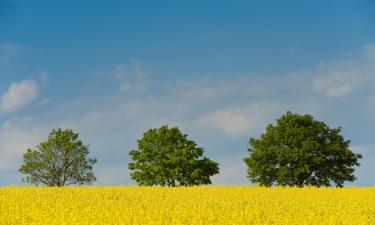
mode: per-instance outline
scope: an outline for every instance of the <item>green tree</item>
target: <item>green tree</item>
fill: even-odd
[[[89,151],[89,145],[85,145],[78,138],[79,135],[69,129],[65,130],[57,129],[51,132],[47,141],[40,144],[36,150],[28,149],[23,158],[23,164],[18,171],[26,175],[23,180],[31,184],[53,186],[63,186],[76,184],[80,185],[93,183],[96,179],[93,173],[93,166],[98,160],[88,157]]]
[[[212,161],[206,157],[200,158],[204,153],[204,149],[197,146],[195,142],[187,139],[187,135],[181,133],[177,127],[169,128],[165,125],[157,129],[151,129],[144,133],[143,138],[138,141],[138,149],[129,152],[133,162],[129,163],[129,168],[132,172],[130,177],[141,185],[152,186],[150,185],[173,186],[183,186],[207,184],[211,184],[210,176],[219,173],[219,167],[218,163]]]
[[[359,166],[358,160],[362,158],[362,155],[353,153],[349,148],[350,141],[343,138],[340,134],[341,128],[331,129],[324,123],[316,120],[310,115],[299,115],[288,112],[277,120],[277,124],[275,126],[271,124],[267,125],[266,132],[258,139],[250,138],[249,158],[245,158],[244,160],[248,167],[248,176],[251,181],[264,186],[280,185],[285,186],[302,186],[306,185],[319,186],[330,186],[334,184],[337,186],[342,187],[345,181],[354,181],[356,178],[353,174],[355,166]]]

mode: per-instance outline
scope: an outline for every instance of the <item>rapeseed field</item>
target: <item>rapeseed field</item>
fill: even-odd
[[[174,188],[152,187],[68,187],[60,188],[38,187],[8,187],[0,188],[0,225],[70,225],[75,224],[84,225],[156,224],[238,224],[242,225],[255,224],[294,224],[298,225],[311,224],[375,224],[375,188],[350,188],[287,188],[277,187],[273,188],[234,186],[204,186],[200,187],[180,187]]]

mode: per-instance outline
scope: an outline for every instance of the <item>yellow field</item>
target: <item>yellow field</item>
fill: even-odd
[[[0,224],[33,225],[85,224],[90,225],[101,224],[106,225],[117,224],[199,224],[293,224],[375,224],[375,188],[345,188],[341,189],[331,188],[271,188],[249,187],[220,187],[212,186],[208,187],[176,188],[146,187],[80,187],[58,188],[20,188],[16,187],[0,188]]]

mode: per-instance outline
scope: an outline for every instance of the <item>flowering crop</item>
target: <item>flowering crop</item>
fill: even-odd
[[[183,187],[173,188],[151,187],[69,187],[59,188],[37,187],[10,187],[0,188],[0,225],[60,225],[85,224],[89,225],[134,224],[247,224],[354,224],[375,224],[375,188],[315,188],[311,187],[301,188],[272,188],[236,186],[231,187],[221,186],[204,186],[200,187]]]

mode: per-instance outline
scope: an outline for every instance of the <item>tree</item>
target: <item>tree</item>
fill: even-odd
[[[267,125],[266,132],[258,139],[250,138],[249,158],[245,158],[244,160],[248,167],[248,176],[252,182],[265,186],[279,185],[286,186],[297,186],[301,187],[305,185],[320,186],[330,186],[334,184],[342,188],[344,181],[354,181],[356,178],[353,174],[355,166],[359,166],[358,160],[362,158],[362,155],[353,153],[349,148],[350,141],[343,138],[340,134],[342,128],[331,129],[324,123],[316,120],[310,115],[299,115],[288,112],[277,120],[277,124],[275,126],[271,124]]]
[[[36,150],[28,149],[23,158],[23,164],[19,170],[19,171],[27,176],[23,179],[28,183],[38,185],[40,184],[50,186],[63,186],[76,184],[80,185],[93,183],[96,179],[93,173],[93,166],[98,160],[88,157],[89,151],[89,145],[85,145],[78,138],[79,135],[68,129],[66,130],[58,129],[52,131],[49,136],[47,141],[40,144]]]
[[[183,186],[207,184],[211,184],[210,176],[219,173],[218,163],[212,161],[206,157],[200,158],[204,153],[204,149],[197,146],[195,142],[187,139],[187,135],[181,133],[177,127],[169,128],[165,125],[157,129],[150,129],[144,133],[143,138],[138,141],[138,149],[129,151],[129,154],[134,162],[129,163],[129,169],[132,171],[131,178],[141,185],[152,186],[152,185],[171,186]]]

